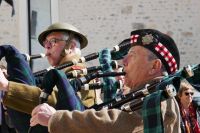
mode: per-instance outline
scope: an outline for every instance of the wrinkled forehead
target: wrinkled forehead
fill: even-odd
[[[130,48],[128,53],[133,52],[140,54],[138,53],[142,54],[140,53],[145,54],[150,54],[148,53],[152,52],[147,49],[141,46],[137,45],[133,46]]]

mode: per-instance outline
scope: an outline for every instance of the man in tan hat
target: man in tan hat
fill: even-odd
[[[41,45],[45,48],[48,61],[51,66],[55,67],[65,63],[70,62],[75,59],[78,60],[81,55],[80,49],[86,47],[88,42],[86,37],[82,34],[81,34],[77,28],[67,23],[55,23],[50,25],[47,29],[39,35],[38,39]],[[14,110],[12,111],[14,116],[17,112],[23,115],[24,113],[29,114],[35,106],[39,104],[39,96],[41,92],[40,88],[36,87],[9,81],[1,75],[0,84],[0,88],[7,92],[4,97],[4,105]],[[83,104],[82,106],[92,106],[95,102],[95,91],[80,91],[79,95]],[[12,119],[17,128],[18,132],[27,132],[28,130],[27,125],[29,125],[29,119],[24,124],[19,125],[20,117],[18,119],[14,118]],[[49,103],[54,106],[58,100],[62,101],[62,98],[58,99],[56,90],[54,90],[49,98]],[[68,67],[63,69],[66,73],[74,70],[74,67]],[[85,68],[85,64],[77,64],[78,68]],[[80,99],[75,97],[77,101]],[[30,115],[26,116],[30,118]],[[79,108],[74,108],[77,109]]]

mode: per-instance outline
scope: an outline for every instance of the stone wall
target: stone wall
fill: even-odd
[[[12,8],[9,4],[2,0],[2,2],[0,6],[0,44],[6,44],[4,43],[15,44],[16,46],[16,47],[20,48],[19,43],[19,27],[18,10],[18,5],[16,2],[16,7],[15,14],[16,15],[12,16]]]
[[[146,0],[89,0],[85,1],[81,0],[59,0],[59,20],[62,21],[68,22],[76,26],[88,36],[89,42],[88,47],[83,50],[83,55],[90,53],[99,51],[104,48],[112,48],[112,46],[117,45],[119,42],[128,37],[131,31],[136,29],[143,28],[155,28],[163,32],[172,36],[177,44],[181,54],[181,66],[192,64],[200,63],[200,46],[198,43],[200,40],[200,0],[154,0],[152,1]]]

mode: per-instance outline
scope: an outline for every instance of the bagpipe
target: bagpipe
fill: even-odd
[[[104,65],[99,65],[101,66],[94,66],[90,67],[77,70],[74,70],[68,73],[66,73],[66,76],[69,78],[76,78],[81,76],[79,75],[85,75],[99,71],[99,70],[102,71],[104,67]],[[112,68],[113,69],[119,69],[117,68],[121,67],[123,66],[119,66],[117,62],[118,61],[113,61],[109,64]],[[101,78],[99,77],[97,76],[97,78]]]
[[[100,52],[93,53],[86,56],[82,57],[78,60],[72,60],[72,61],[62,65],[55,67],[50,67],[46,69],[33,73],[34,76],[39,79],[37,83],[40,84],[37,86],[42,86],[43,79],[43,75],[44,75],[49,71],[53,69],[59,70],[68,67],[75,65],[79,63],[83,63],[91,60],[99,58],[100,66],[95,66],[77,70],[74,70],[66,74],[67,79],[76,78],[70,81],[70,82],[75,90],[76,91],[78,91],[82,89],[86,90],[91,89],[103,88],[106,99],[114,98],[118,89],[122,89],[123,85],[121,80],[118,81],[113,77],[118,76],[122,76],[126,74],[123,72],[114,72],[114,69],[119,69],[117,68],[122,67],[117,64],[117,61],[112,61],[115,60],[119,60],[123,58],[128,52],[131,46],[130,41],[130,39],[123,40],[120,44],[113,47],[113,50],[105,49],[104,49]],[[104,79],[100,81],[103,83],[97,83],[89,84],[90,81],[97,78],[102,78]],[[40,57],[45,57],[40,55],[35,56],[31,56],[26,59],[36,59]],[[52,89],[50,86],[51,90],[46,91],[51,93]],[[109,90],[109,92],[105,92],[108,91]],[[47,96],[46,93],[45,96]]]
[[[101,65],[99,66],[95,66],[84,68],[80,68],[76,70],[73,70],[67,73],[66,74],[67,78],[69,79],[83,77],[86,79],[91,80],[95,78],[100,78],[110,76],[122,76],[126,74],[119,72],[105,73],[99,72],[102,71],[105,66],[106,65]],[[114,70],[121,68],[123,67],[119,65],[118,65],[117,61],[110,61],[112,62],[108,65]],[[43,76],[38,76],[38,84],[42,84],[41,83],[43,79]],[[82,85],[87,83],[89,82],[84,82],[86,83],[81,83]],[[92,88],[93,85],[92,84],[90,88]]]

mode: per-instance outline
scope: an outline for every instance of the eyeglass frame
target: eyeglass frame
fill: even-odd
[[[194,94],[194,92],[184,92],[185,96],[190,96],[188,95],[193,96]]]
[[[51,46],[50,47],[50,48],[54,47],[57,42],[62,41],[68,41],[64,39],[55,38],[53,38],[49,40],[45,39],[47,40],[43,41],[43,44],[44,48],[47,48],[46,44],[47,45]],[[49,45],[49,44],[50,44],[51,45]]]

